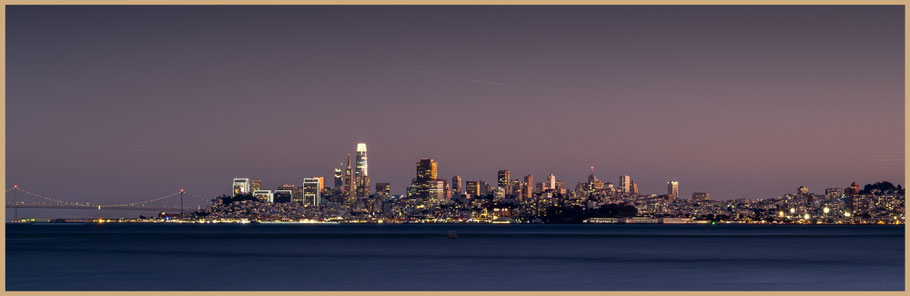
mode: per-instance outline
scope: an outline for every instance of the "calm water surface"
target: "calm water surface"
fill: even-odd
[[[18,225],[7,224],[6,282],[8,290],[904,290],[904,226],[612,225],[285,225],[263,224],[231,225],[96,224]],[[447,239],[447,231],[457,231],[458,239]]]

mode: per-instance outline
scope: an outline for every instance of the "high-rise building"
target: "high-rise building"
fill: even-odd
[[[357,196],[368,196],[370,193],[370,181],[368,171],[367,152],[367,148],[365,143],[358,143],[356,147],[356,161],[355,176],[357,192]]]
[[[321,205],[321,194],[324,183],[324,179],[320,177],[314,177],[312,178],[304,178],[303,183],[302,202],[306,205],[317,206]]]
[[[511,182],[510,171],[508,170],[499,170],[497,176],[497,186],[504,189],[503,195],[508,196],[512,195],[511,190]]]
[[[694,192],[692,195],[692,200],[695,201],[706,201],[710,199],[710,195],[708,193],[704,192]]]
[[[544,185],[544,191],[555,191],[556,189],[556,182],[557,182],[554,174],[550,173],[547,177],[546,181]]]
[[[243,195],[252,193],[251,187],[251,183],[249,178],[234,178],[232,185],[232,191],[234,196],[239,195]]]
[[[804,195],[809,193],[809,191],[808,187],[803,186],[799,186],[797,192],[797,194],[801,194]]]
[[[630,193],[632,188],[632,181],[630,176],[628,175],[621,175],[620,178],[618,185],[619,185],[619,191],[622,193]]]
[[[850,186],[846,188],[845,189],[845,195],[847,196],[851,196],[858,195],[860,191],[859,186],[856,182],[852,182]]]
[[[468,180],[470,181],[466,181],[466,191],[465,193],[475,197],[478,196],[482,196],[481,189],[482,191],[480,181],[472,181]]]
[[[451,187],[454,195],[458,195],[463,193],[462,181],[462,177],[460,176],[454,176],[452,179]]]
[[[670,199],[675,199],[679,196],[678,187],[678,181],[670,181],[666,184],[668,184],[668,195]]]
[[[334,168],[334,186],[333,188],[340,191],[343,191],[343,176],[342,169],[338,168]]]
[[[251,180],[251,192],[253,192],[261,189],[262,187],[262,180],[258,178],[255,178]]]
[[[424,158],[416,163],[416,177],[413,185],[415,189],[417,197],[427,199],[432,197],[432,190],[438,185],[435,183],[438,179],[437,164],[434,159]]]
[[[631,187],[630,193],[633,194],[639,194],[638,185],[634,180],[630,182],[631,184],[630,189]]]
[[[533,179],[533,176],[529,174],[529,175],[525,176],[522,182],[522,186],[520,194],[521,198],[528,199],[532,197],[533,197],[534,186],[535,186]]]
[[[392,194],[391,193],[390,183],[376,183],[375,188],[377,194],[384,194],[384,196],[388,197]]]
[[[348,204],[353,204],[356,194],[355,189],[356,181],[354,177],[354,170],[351,165],[351,160],[350,153],[348,153],[346,167],[344,177],[344,185],[345,186],[343,203]]]
[[[443,179],[437,179],[436,181],[432,181],[431,184],[429,194],[429,199],[441,202],[448,200],[450,196],[447,196],[448,186],[448,182]]]
[[[558,191],[562,191],[566,188],[565,185],[564,181],[556,181],[555,190]]]

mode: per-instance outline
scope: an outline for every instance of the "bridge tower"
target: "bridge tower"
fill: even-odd
[[[183,218],[184,208],[184,190],[182,187],[179,192],[180,192],[180,211],[181,219]]]
[[[13,186],[13,191],[12,189],[13,194],[14,212],[14,217],[13,221],[16,222],[18,222],[18,203],[17,196],[18,186],[17,184]]]

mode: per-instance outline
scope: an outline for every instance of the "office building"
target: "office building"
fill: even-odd
[[[271,190],[260,190],[262,189],[253,191],[252,195],[256,198],[263,202],[267,202],[272,203],[274,202],[274,196]]]
[[[619,191],[622,193],[631,193],[632,189],[632,181],[630,176],[628,175],[621,175],[619,181],[618,185],[619,187]]]
[[[511,195],[511,179],[509,170],[499,170],[497,174],[497,187],[503,188],[503,193],[506,197]]]
[[[250,188],[252,192],[262,189],[262,180],[258,178],[255,178],[251,180],[251,186]]]
[[[252,193],[251,187],[251,183],[249,178],[233,178],[232,189],[233,195],[243,195]]]
[[[334,184],[333,188],[340,191],[343,191],[343,174],[342,169],[338,168],[334,168]]]
[[[303,204],[313,206],[318,206],[322,204],[321,199],[321,194],[323,187],[324,183],[324,179],[320,177],[314,177],[310,178],[304,178],[303,182],[302,191],[302,197],[300,200]]]
[[[463,193],[463,189],[462,185],[463,181],[461,176],[454,176],[452,179],[451,187],[454,195],[459,195]]]
[[[670,181],[666,184],[668,184],[668,196],[670,199],[674,199],[678,198],[679,194],[678,187],[678,181]]]
[[[432,159],[428,158],[424,158],[416,163],[416,177],[413,181],[417,197],[426,199],[433,198],[433,191],[437,184],[436,183],[438,179],[437,163]]]
[[[556,182],[557,182],[554,174],[550,173],[547,177],[545,182],[544,185],[543,191],[555,191],[556,189]]]

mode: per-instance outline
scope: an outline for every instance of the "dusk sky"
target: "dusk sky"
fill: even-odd
[[[511,169],[513,178],[531,174],[540,182],[551,171],[570,188],[587,177],[592,164],[601,180],[617,183],[619,174],[630,174],[643,193],[665,194],[667,180],[678,180],[683,199],[695,191],[708,191],[713,199],[775,197],[804,186],[817,193],[828,187],[845,187],[853,181],[863,184],[884,180],[904,184],[904,9],[899,6],[238,6],[7,6],[7,182],[41,194],[74,201],[144,200],[184,189],[210,197],[230,192],[232,177],[260,177],[268,190],[284,183],[301,185],[303,177],[324,176],[330,185],[333,170],[360,141],[368,144],[371,182],[391,182],[393,194],[403,194],[422,156],[438,160],[440,177],[495,182],[497,169]]]

